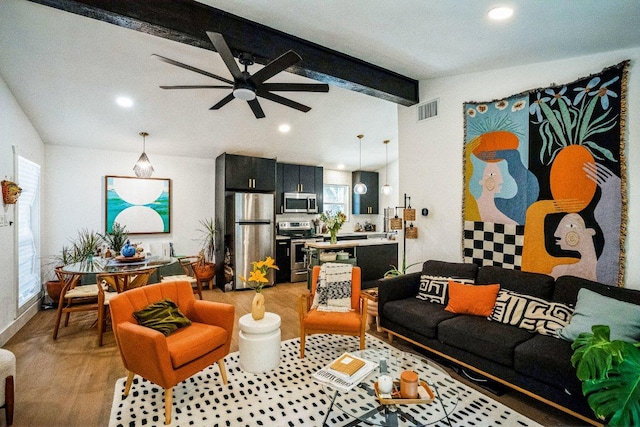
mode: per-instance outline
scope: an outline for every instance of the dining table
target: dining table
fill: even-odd
[[[89,257],[84,261],[68,264],[62,266],[62,271],[82,276],[82,283],[95,283],[94,275],[104,273],[112,273],[145,271],[152,269],[158,269],[168,267],[177,262],[177,258],[164,256],[150,256],[146,257],[114,257],[110,258],[96,257]],[[151,282],[159,282],[160,278],[157,270],[156,273],[157,277]]]

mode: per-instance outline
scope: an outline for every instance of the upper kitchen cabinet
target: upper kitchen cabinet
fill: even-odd
[[[379,178],[377,172],[355,171],[352,174],[352,186],[361,181],[366,185],[368,191],[364,194],[359,194],[353,193],[352,214],[378,214],[379,206]]]
[[[216,179],[222,179],[226,190],[232,191],[269,192],[276,190],[276,160],[272,159],[222,153],[216,160]]]
[[[276,206],[277,212],[284,213],[284,193],[308,193],[315,194],[318,208],[318,212],[322,212],[323,186],[323,168],[314,166],[303,165],[283,163],[277,163],[277,178],[276,195],[277,201]]]

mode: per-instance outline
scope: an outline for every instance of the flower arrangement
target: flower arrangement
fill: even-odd
[[[330,233],[331,237],[330,243],[335,244],[337,241],[337,234],[339,230],[342,226],[346,220],[346,215],[341,211],[334,212],[324,212],[320,215],[320,219],[326,226]]]
[[[258,293],[260,293],[265,284],[268,284],[269,282],[268,278],[266,277],[269,269],[273,269],[277,270],[279,269],[275,264],[275,260],[269,256],[264,260],[258,261],[252,263],[253,267],[248,279],[243,276],[239,276],[239,279],[246,283]]]

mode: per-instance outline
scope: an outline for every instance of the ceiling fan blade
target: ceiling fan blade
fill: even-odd
[[[269,91],[290,91],[313,92],[329,92],[329,86],[326,84],[304,83],[263,83],[261,86],[262,89]]]
[[[230,80],[216,75],[200,69],[191,66],[156,54],[152,54],[152,56],[155,56],[162,61],[175,66],[191,71],[213,78],[224,82],[232,85],[235,83]]]
[[[290,50],[269,63],[263,68],[258,71],[249,78],[254,84],[258,85],[272,77],[280,72],[302,60],[302,58],[295,52]]]
[[[238,80],[243,78],[241,70],[239,68],[231,51],[223,37],[222,34],[213,32],[207,32],[207,34],[215,48],[222,58],[225,64],[234,78],[234,80]]]
[[[252,99],[254,100],[247,101],[247,102],[251,108],[254,114],[257,119],[263,118],[266,116],[265,115],[257,99]]]
[[[209,109],[211,110],[217,110],[219,109],[234,99],[235,99],[233,93],[231,93],[228,95],[216,104]]]
[[[304,112],[308,112],[311,108],[309,107],[294,101],[272,93],[266,91],[260,90],[262,88],[258,88],[257,95],[264,98],[272,101]]]
[[[221,88],[231,89],[232,87],[233,86],[213,85],[179,85],[169,86],[163,85],[158,87],[165,89],[223,89]]]

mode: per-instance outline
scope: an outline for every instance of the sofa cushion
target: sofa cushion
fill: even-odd
[[[525,272],[518,270],[512,270],[499,267],[489,266],[484,266],[479,269],[476,283],[481,284],[500,284],[501,289],[507,289],[522,294],[529,295],[547,300],[551,300],[554,288],[554,278],[544,274]]]
[[[227,340],[228,332],[224,329],[218,326],[210,325],[196,322],[192,322],[190,326],[185,327],[178,330],[167,337],[167,345],[174,370],[206,354],[225,344]]]
[[[640,291],[635,289],[630,289],[606,285],[585,279],[572,276],[562,276],[557,279],[552,301],[556,301],[571,305],[575,305],[578,293],[583,287],[602,295],[622,301],[630,302],[635,304],[640,305]]]
[[[471,285],[460,283],[449,279],[448,285],[449,289],[449,303],[444,309],[453,313],[474,315],[486,317],[490,315],[495,304],[497,295],[500,289],[499,285]]]
[[[426,337],[435,339],[437,336],[437,326],[441,321],[455,317],[455,314],[445,311],[443,305],[422,301],[415,298],[410,298],[402,300],[392,301],[385,304],[381,316],[396,324],[401,325],[410,330]]]
[[[568,324],[573,311],[570,307],[564,304],[556,302],[550,302],[542,299],[516,293],[512,291],[500,289],[495,305],[488,319],[490,320],[512,325],[530,331],[559,338],[556,331]]]
[[[426,275],[450,277],[456,279],[476,279],[478,271],[478,266],[471,263],[458,263],[441,261],[429,260],[423,264],[422,273]]]
[[[587,289],[580,289],[574,313],[569,324],[558,331],[560,337],[569,341],[574,341],[582,332],[591,332],[592,325],[608,325],[610,329],[610,337],[613,341],[617,339],[632,342],[640,341],[640,305],[609,298]]]
[[[490,321],[483,317],[460,315],[452,319],[444,320],[438,324],[438,337],[439,341],[504,365],[513,366],[514,348],[534,336],[521,328]]]
[[[533,338],[522,343],[515,348],[514,357],[514,368],[518,372],[557,387],[561,389],[565,389],[574,395],[581,395],[581,383],[577,378],[575,370],[570,361],[573,351],[569,342],[562,340],[553,338],[549,336],[535,335]]]
[[[448,282],[453,277],[437,276],[422,274],[420,278],[420,287],[416,298],[433,303],[444,304],[448,303]],[[470,284],[474,284],[474,279],[455,278],[455,280],[461,283]]]

